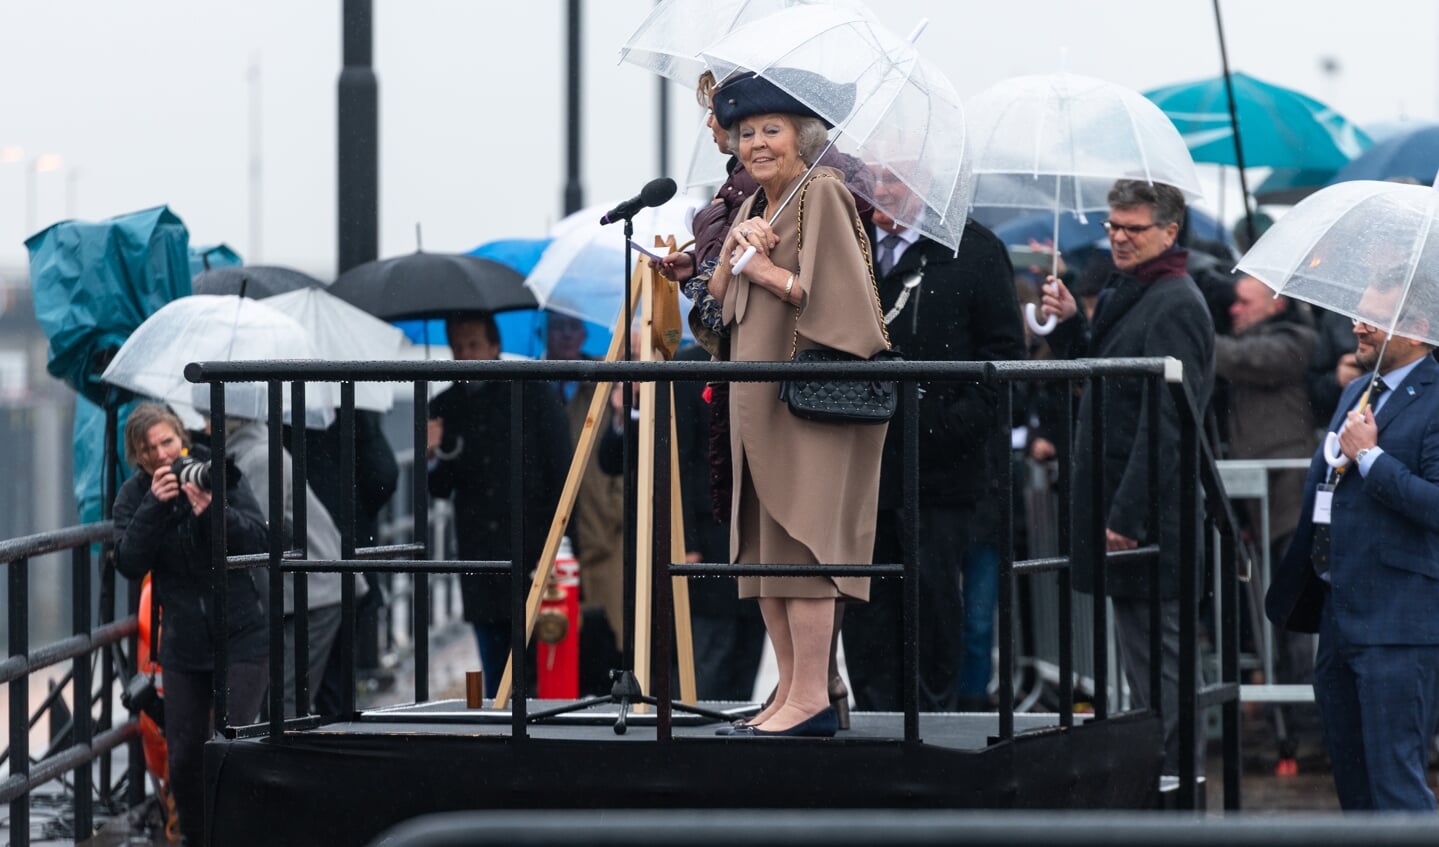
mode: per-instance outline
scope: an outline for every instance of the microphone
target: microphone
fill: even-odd
[[[639,194],[618,204],[600,219],[600,224],[605,225],[631,218],[641,209],[661,205],[670,200],[677,192],[677,185],[672,178],[662,177],[650,181],[642,189]]]

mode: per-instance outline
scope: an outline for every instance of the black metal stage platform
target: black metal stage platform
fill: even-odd
[[[607,706],[529,726],[528,737],[512,738],[507,713],[466,709],[462,701],[440,701],[362,713],[357,720],[286,734],[281,742],[263,738],[212,741],[206,748],[213,845],[363,845],[390,826],[420,815],[459,810],[652,808],[759,809],[953,808],[1151,809],[1156,806],[1161,761],[1160,722],[1150,713],[1128,714],[1060,729],[1057,714],[1016,714],[1013,741],[991,743],[999,724],[995,713],[920,714],[920,743],[903,743],[901,713],[854,713],[852,729],[832,739],[730,739],[713,735],[717,725],[675,714],[672,741],[658,742],[652,715],[632,715],[626,735],[614,733],[615,707]]]

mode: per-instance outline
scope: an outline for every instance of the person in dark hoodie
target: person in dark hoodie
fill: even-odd
[[[1144,378],[1107,379],[1104,392],[1104,454],[1078,451],[1074,465],[1072,523],[1075,588],[1093,591],[1092,561],[1101,554],[1157,543],[1160,548],[1158,567],[1108,567],[1105,586],[1112,600],[1121,664],[1137,708],[1149,707],[1150,579],[1160,579],[1162,699],[1165,730],[1163,775],[1177,778],[1179,766],[1178,699],[1180,613],[1193,614],[1179,608],[1180,549],[1194,540],[1181,538],[1180,413],[1168,392],[1161,392],[1159,431],[1149,427],[1149,403],[1154,400]],[[1104,222],[1116,271],[1100,294],[1092,320],[1085,319],[1068,289],[1052,276],[1045,287],[1042,310],[1061,321],[1047,340],[1057,356],[1065,358],[1175,357],[1182,363],[1184,383],[1201,411],[1209,402],[1214,386],[1214,327],[1205,299],[1186,270],[1188,253],[1175,242],[1187,211],[1182,193],[1171,185],[1119,179],[1108,194],[1109,216]],[[1076,444],[1087,444],[1094,421],[1093,391],[1087,390],[1081,400]],[[1150,439],[1158,439],[1160,501],[1150,500]],[[1093,550],[1089,525],[1097,508],[1106,527],[1103,550]],[[1103,463],[1103,498],[1095,503],[1088,496],[1097,460]],[[1203,774],[1202,742],[1196,752],[1196,768]]]

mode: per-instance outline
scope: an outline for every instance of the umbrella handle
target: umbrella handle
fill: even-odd
[[[1349,462],[1349,458],[1343,455],[1339,448],[1339,437],[1335,432],[1330,432],[1325,436],[1323,455],[1325,462],[1332,468],[1338,469],[1347,466]]]
[[[1025,311],[1025,317],[1031,331],[1040,336],[1047,336],[1054,330],[1058,323],[1057,316],[1052,314],[1048,315],[1044,323],[1037,322],[1037,304],[1027,303]]]
[[[733,274],[738,274],[742,272],[749,262],[757,252],[755,246],[748,246],[740,258],[731,265]]]

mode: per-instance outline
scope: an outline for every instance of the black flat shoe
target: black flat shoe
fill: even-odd
[[[731,738],[762,738],[783,737],[806,738],[832,738],[838,730],[838,723],[834,707],[830,706],[788,729],[775,731],[766,731],[750,725],[734,728],[730,734]]]

